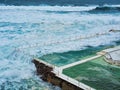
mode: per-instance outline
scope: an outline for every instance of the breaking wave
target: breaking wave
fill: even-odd
[[[114,13],[115,12],[120,13],[120,6],[116,6],[118,7],[114,6],[116,7],[110,6],[112,7],[108,6],[101,6],[97,7],[93,9],[88,11],[89,12],[98,13],[96,12],[102,13],[109,12]]]
[[[20,90],[38,90],[55,90],[55,88],[50,85],[49,84],[44,82],[35,75],[35,68],[33,64],[34,63],[31,63],[32,56],[36,56],[40,57],[42,55],[49,54],[47,53],[61,52],[65,52],[73,50],[81,50],[85,49],[86,46],[93,46],[93,47],[101,45],[116,44],[116,41],[120,41],[120,34],[118,33],[110,33],[99,37],[91,38],[83,40],[69,41],[66,39],[73,39],[80,36],[92,35],[96,33],[103,32],[105,32],[113,28],[114,29],[120,29],[120,14],[111,13],[103,14],[79,13],[80,12],[84,12],[96,9],[99,6],[6,6],[2,5],[4,6],[0,6],[0,57],[0,90],[15,90],[13,89]],[[50,44],[48,43],[54,42],[52,43],[57,42],[59,41],[64,43],[56,44]],[[21,47],[22,47],[22,51],[16,50],[14,50],[15,46],[16,48]],[[38,44],[38,46],[33,48],[29,47],[30,46],[34,46],[34,44]],[[71,12],[69,13],[65,13],[61,14],[62,10],[63,11]],[[52,11],[57,13],[48,13],[48,11]],[[50,45],[43,45],[44,43],[49,44]],[[24,49],[24,48],[28,46],[28,47],[29,48]],[[63,42],[64,40],[69,42]],[[113,8],[115,7],[117,6],[113,6]]]
[[[1,5],[2,4],[9,5],[21,6],[19,5],[25,5],[29,6],[30,5],[35,5],[33,6],[38,5],[49,5],[56,6],[54,5],[66,6],[70,5],[74,6],[89,5],[98,5],[111,4],[109,5],[114,4],[120,4],[120,0],[115,0],[117,1],[113,0],[91,0],[93,1],[89,0],[58,0],[60,1],[56,0],[51,0],[53,1],[45,0],[16,0],[18,1],[14,0],[0,0]]]
[[[48,12],[46,13],[51,12],[53,13],[54,11],[56,13],[67,12],[71,13],[69,12],[82,12],[97,13],[110,13],[108,12],[112,13],[116,13],[114,12],[119,13],[120,13],[120,5],[110,5],[98,6],[100,5],[92,6],[8,6],[0,5],[0,10],[20,10],[18,11],[22,10],[26,11],[24,10],[29,11],[27,10],[31,11],[35,10],[34,11]]]

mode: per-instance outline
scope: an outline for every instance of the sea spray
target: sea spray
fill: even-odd
[[[0,89],[6,90],[10,89],[11,90],[16,90],[20,89],[25,90],[47,90],[55,90],[56,87],[52,86],[53,85],[43,82],[38,75],[37,77],[35,72],[36,70],[34,64],[30,61],[35,57],[39,57],[50,53],[59,52],[76,51],[83,50],[90,47],[95,47],[103,45],[109,45],[113,44],[115,45],[117,44],[115,43],[120,41],[120,34],[118,33],[110,33],[102,36],[98,36],[94,38],[91,38],[82,40],[82,39],[74,41],[67,41],[68,37],[70,39],[75,39],[73,38],[81,36],[91,35],[91,36],[96,33],[100,33],[108,31],[112,28],[115,29],[119,30],[120,28],[120,14],[119,12],[115,13],[90,13],[86,11],[92,10],[96,8],[96,6],[90,6],[85,7],[77,6],[78,7],[72,6],[34,6],[0,6],[0,59]],[[65,40],[66,42],[61,43],[57,44],[50,44],[52,42],[61,42]],[[32,47],[37,44],[39,44],[38,46]],[[48,44],[49,45],[43,45],[44,43]],[[66,13],[61,13],[63,12],[68,12]],[[48,11],[52,11],[53,12],[48,12]]]

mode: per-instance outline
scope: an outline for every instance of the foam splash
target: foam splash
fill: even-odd
[[[0,9],[3,10],[34,10],[47,11],[87,11],[95,8],[97,6],[88,6],[90,7],[82,6],[0,6]]]
[[[0,6],[0,57],[0,89],[15,89],[15,88],[19,89],[21,88],[25,90],[30,89],[30,90],[34,89],[49,90],[55,90],[55,88],[48,84],[41,81],[39,83],[39,79],[35,76],[35,68],[31,61],[34,56],[41,56],[45,54],[56,52],[66,52],[72,50],[79,50],[83,49],[87,46],[96,46],[110,44],[114,44],[114,41],[119,41],[120,35],[119,33],[112,33],[98,37],[82,40],[70,41],[57,44],[41,45],[44,43],[48,43],[62,41],[66,40],[65,41],[69,38],[73,38],[81,36],[79,35],[86,36],[88,33],[89,35],[110,30],[112,28],[116,29],[120,29],[120,21],[119,19],[120,15],[119,13],[115,14],[92,14],[75,12],[75,13],[71,12],[71,11],[82,11],[92,9],[95,7],[77,7],[67,6],[63,7],[57,6],[27,6],[29,7],[23,6]],[[55,13],[43,12],[40,10],[47,11],[45,10],[62,11],[70,11],[70,12],[71,13]],[[20,47],[33,46],[31,45],[38,44],[40,45],[33,47],[32,48],[28,47],[24,49],[17,49]]]

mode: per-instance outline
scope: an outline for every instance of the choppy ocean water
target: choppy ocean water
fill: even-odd
[[[86,39],[84,40],[70,41],[59,44],[55,44],[43,45],[44,43],[48,43],[67,40],[68,38],[72,38],[80,36],[84,36],[101,32],[106,32],[113,28],[114,29],[120,30],[120,5],[108,5],[100,7],[101,6],[6,6],[2,5],[4,6],[0,6],[0,90],[56,90],[60,89],[42,81],[38,76],[37,77],[35,71],[35,67],[31,61],[33,57],[34,56],[38,57],[49,53],[58,52],[65,52],[74,50],[81,50],[86,48],[86,46],[91,46],[95,47],[96,46],[113,44],[114,46],[116,41],[120,41],[120,33],[112,33],[98,37]],[[31,47],[35,44],[39,45],[35,47]]]

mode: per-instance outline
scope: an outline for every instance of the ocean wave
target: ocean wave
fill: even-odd
[[[67,41],[69,37],[69,39],[75,39],[73,38],[83,35],[81,36],[86,36],[87,34],[92,35],[99,32],[104,32],[110,30],[111,28],[119,30],[120,28],[120,14],[98,14],[100,15],[92,14],[86,14],[72,13],[66,14],[54,13],[50,14],[41,12],[42,10],[44,11],[52,11],[50,10],[57,11],[89,11],[94,9],[99,6],[0,6],[0,41],[2,42],[0,45],[0,82],[0,90],[6,90],[10,89],[11,90],[15,89],[20,90],[18,89],[27,90],[39,89],[44,90],[58,90],[47,84],[42,81],[41,82],[37,81],[40,78],[37,78],[34,72],[35,70],[33,63],[31,63],[33,56],[39,57],[46,54],[57,52],[62,52],[82,50],[86,48],[88,46],[96,47],[97,46],[110,44],[114,44],[115,41],[119,41],[116,43],[119,43],[120,34],[118,33],[116,34],[112,33],[98,37],[82,40],[63,42],[63,40]],[[15,48],[15,51],[13,47],[20,47],[24,48],[24,46],[29,46],[32,48],[21,49],[19,50]],[[50,43],[58,42],[60,41],[64,43],[55,44],[49,44]],[[45,43],[46,43],[50,45],[46,45],[41,45]],[[36,45],[39,45],[35,47],[32,47],[36,44]]]
[[[113,12],[111,13],[116,12],[120,12],[120,6],[118,5],[116,6],[100,6],[88,11],[89,12],[94,12],[92,13],[101,12],[99,13],[106,12]]]
[[[100,6],[96,5],[92,6],[8,6],[0,5],[0,10],[18,10],[16,11],[20,10],[19,11],[25,10],[23,11],[41,11],[49,13],[61,13],[76,12],[81,12],[96,13],[111,13],[115,12],[119,13],[120,11],[120,5],[108,5]]]
[[[36,6],[37,5],[50,5],[55,6],[56,5],[65,6],[70,5],[74,6],[89,5],[97,5],[112,4],[120,4],[120,0],[115,0],[117,1],[113,0],[91,0],[93,1],[89,0],[58,0],[60,1],[56,0],[51,0],[53,1],[47,0],[1,0],[0,3],[7,5],[13,5],[17,6],[24,5],[28,5],[26,6],[32,5]]]
[[[98,6],[88,6],[90,7],[86,6],[0,6],[0,10],[34,10],[47,11],[88,11],[96,8]]]

